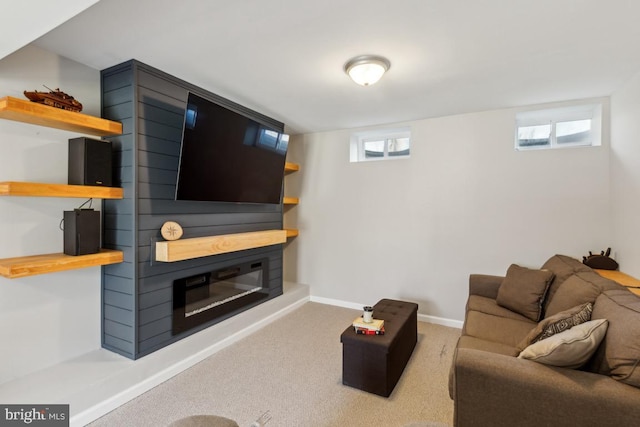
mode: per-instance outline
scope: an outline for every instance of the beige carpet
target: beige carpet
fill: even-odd
[[[267,410],[272,416],[266,427],[331,427],[336,426],[391,427],[430,422],[452,424],[453,405],[447,390],[448,371],[456,341],[460,334],[458,329],[419,322],[417,346],[399,382],[388,399],[342,385],[341,380],[342,347],[338,337],[359,313],[355,310],[308,302],[299,309],[267,326],[258,332],[221,351],[92,423],[91,427],[110,426],[165,426],[188,415],[211,414],[233,419],[242,427],[248,427]]]

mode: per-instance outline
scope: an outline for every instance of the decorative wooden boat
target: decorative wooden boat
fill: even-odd
[[[37,90],[31,91],[24,91],[24,94],[30,101],[40,103],[69,111],[80,112],[84,106],[72,96],[60,91],[58,88],[54,90],[50,90],[50,92],[38,92]]]

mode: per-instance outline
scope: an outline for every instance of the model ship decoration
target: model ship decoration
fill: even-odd
[[[30,101],[43,104],[57,108],[75,112],[82,112],[83,105],[72,96],[62,91],[58,88],[53,90],[43,85],[45,88],[49,89],[49,92],[40,92],[36,90],[32,91],[24,91],[24,94]]]
[[[601,251],[600,255],[595,255],[589,250],[589,257],[583,256],[583,264],[595,269],[612,270],[617,270],[619,266],[617,262],[614,259],[610,258],[611,248],[607,248],[606,253],[605,251]]]

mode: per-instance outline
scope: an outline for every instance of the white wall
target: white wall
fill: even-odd
[[[519,152],[513,149],[515,109],[508,109],[402,123],[391,126],[409,125],[412,129],[411,159],[382,162],[349,163],[349,130],[302,135],[292,140],[290,160],[301,162],[302,170],[287,178],[287,193],[301,196],[300,205],[289,209],[285,217],[285,225],[297,225],[301,234],[286,247],[285,279],[310,285],[313,296],[359,303],[373,303],[384,297],[419,301],[421,314],[462,320],[470,273],[504,274],[511,262],[536,268],[556,252],[580,258],[590,250],[599,251],[610,243],[608,123],[604,124],[605,136],[602,147]]]
[[[0,384],[100,347],[100,267],[13,279],[0,278],[0,340],[2,347],[0,354]],[[28,46],[0,60],[0,97],[9,96],[24,99],[23,90],[46,90],[42,85],[60,89],[71,94],[84,104],[84,113],[100,115],[100,88],[99,71],[92,69],[33,46]],[[67,140],[78,134],[0,119],[0,181],[22,181],[67,183]],[[22,197],[0,197],[0,223],[3,231],[0,240],[0,258],[5,258],[48,253],[62,252],[63,233],[58,227],[64,210],[71,210],[83,203],[83,199],[34,198]],[[100,200],[94,202],[94,207],[100,208]]]
[[[612,139],[611,150],[612,210],[613,235],[612,250],[615,254],[621,270],[636,277],[640,277],[640,244],[638,240],[640,232],[640,73],[623,87],[614,93],[611,98],[611,109],[612,113],[611,128]]]

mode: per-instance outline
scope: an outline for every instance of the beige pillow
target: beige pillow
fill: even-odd
[[[520,314],[536,322],[539,322],[542,312],[542,304],[548,288],[554,277],[553,272],[546,270],[531,269],[512,264],[508,269],[505,277],[499,289],[496,300],[497,304]]]
[[[605,291],[599,296],[594,305],[593,316],[606,317],[609,321],[609,328],[604,341],[592,359],[588,368],[590,371],[610,376],[614,379],[633,386],[640,388],[640,298],[636,295],[625,289],[623,290]]]
[[[531,360],[543,364],[561,367],[572,368],[579,368],[589,360],[600,344],[607,331],[608,323],[606,319],[598,319],[586,322],[560,333],[543,340],[537,342],[527,347],[519,354],[518,358]]]
[[[586,303],[558,313],[543,320],[529,333],[521,343],[517,346],[518,350],[522,350],[532,344],[583,323],[591,320],[591,316],[593,307],[592,303]]]

